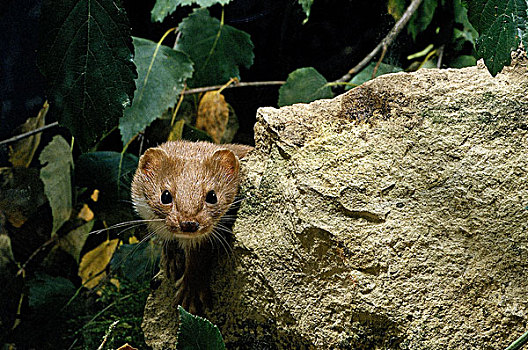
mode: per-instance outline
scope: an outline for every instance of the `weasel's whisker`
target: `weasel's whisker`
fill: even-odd
[[[150,222],[162,221],[164,219],[152,219],[148,220],[142,219],[140,220],[134,220],[116,224],[99,230],[92,231],[88,234],[98,234],[105,231],[128,226],[132,225],[136,225],[136,227],[142,225],[148,224]]]
[[[224,249],[227,255],[230,256],[232,252],[232,248],[223,235],[216,230],[218,228],[215,228],[212,232],[212,236],[217,240]]]

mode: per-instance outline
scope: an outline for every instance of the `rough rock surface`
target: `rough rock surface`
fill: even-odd
[[[520,59],[493,78],[482,65],[458,70],[421,70],[415,73],[399,73],[382,76],[333,99],[275,109],[260,108],[255,128],[256,149],[245,162],[247,176],[241,192],[245,197],[233,229],[235,238],[232,255],[221,258],[213,276],[214,306],[206,316],[221,329],[228,349],[291,349],[295,348],[392,349],[503,349],[526,330],[528,319],[528,120],[528,72],[526,59]],[[143,326],[147,342],[156,349],[174,347],[177,325],[177,309],[170,303],[175,290],[165,281],[148,299]]]

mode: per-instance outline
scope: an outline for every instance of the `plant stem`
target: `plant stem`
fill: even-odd
[[[521,336],[506,348],[506,350],[517,350],[521,348],[524,344],[528,342],[528,331]]]

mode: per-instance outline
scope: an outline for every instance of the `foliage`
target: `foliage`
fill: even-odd
[[[468,0],[468,9],[470,22],[471,22],[480,35],[476,43],[477,53],[477,58],[484,58],[485,63],[492,75],[496,75],[503,67],[511,62],[510,52],[518,48],[520,42],[523,42],[525,47],[528,40],[528,33],[527,29],[528,15],[528,2],[525,0]]]
[[[177,349],[180,350],[207,349],[212,349],[223,350],[225,347],[222,337],[218,328],[209,321],[201,317],[192,315],[186,311],[180,306],[178,306],[180,324],[178,332]]]
[[[18,326],[19,336],[23,337],[28,330],[32,330],[29,343],[36,344],[38,348],[44,347],[82,349],[95,349],[99,347],[101,340],[113,322],[119,321],[106,345],[106,349],[116,348],[127,342],[141,348],[146,347],[141,331],[142,313],[149,290],[149,281],[154,272],[146,266],[156,264],[156,256],[151,259],[129,259],[131,249],[138,252],[140,257],[145,257],[144,252],[153,249],[149,244],[120,245],[115,255],[125,257],[116,266],[120,268],[112,272],[112,278],[106,278],[96,287],[92,291],[96,293],[84,293],[73,284],[70,280],[63,277],[54,277],[47,274],[38,273],[27,282],[28,290],[29,307],[31,311],[32,320],[29,324]],[[53,339],[47,339],[46,332],[56,333],[57,329],[61,331],[60,337]],[[132,275],[126,275],[122,272],[132,270],[145,272]],[[53,343],[46,344],[49,340]]]
[[[119,123],[123,144],[127,144],[137,133],[145,129],[151,122],[159,117],[169,108],[173,106],[175,101],[184,87],[184,81],[192,76],[193,70],[193,65],[188,56],[184,53],[142,38],[134,38],[134,45],[136,54],[134,60],[137,66],[138,74],[136,81],[137,86],[132,105],[124,110],[124,114]]]
[[[44,185],[44,190],[51,206],[53,217],[53,228],[51,234],[53,235],[70,217],[72,205],[71,180],[71,172],[73,165],[73,161],[69,145],[61,136],[55,136],[51,143],[42,151],[39,160],[43,166],[40,172],[40,177]]]
[[[47,78],[50,87],[48,92],[51,109],[55,111],[62,125],[67,126],[83,150],[93,146],[102,136],[116,125],[122,114],[123,107],[129,104],[132,99],[134,88],[135,67],[131,60],[133,56],[133,50],[128,19],[119,2],[110,1],[68,0],[43,0],[41,28],[41,47],[39,61],[40,69]]]
[[[298,0],[299,4],[301,5],[303,10],[306,15],[306,18],[303,23],[305,23],[308,21],[310,14],[312,5],[314,0]]]
[[[414,13],[409,22],[407,28],[413,39],[416,40],[417,35],[427,29],[427,28],[431,23],[436,10],[438,5],[438,0],[423,0],[423,2],[419,8],[417,12]]]
[[[219,4],[224,5],[230,2],[232,0],[171,0],[157,0],[151,13],[153,22],[155,21],[162,22],[167,15],[172,14],[176,10],[178,6],[186,6],[195,4],[201,7],[207,7],[211,6],[215,4]]]
[[[112,202],[129,197],[129,189],[132,177],[136,169],[138,162],[138,157],[129,153],[122,155],[120,153],[108,151],[100,151],[96,152],[91,152],[80,155],[76,162],[76,181],[77,185],[93,189],[97,189],[102,192],[102,196],[108,195]]]
[[[368,66],[356,75],[350,82],[354,86],[360,85],[365,82],[371,79],[375,69],[376,63],[372,61]],[[375,75],[376,77],[384,74],[400,72],[403,70],[399,67],[384,63],[381,63],[376,71]]]
[[[65,278],[61,277],[53,277],[46,274],[42,274],[38,273],[33,279],[28,282],[29,294],[29,307],[36,310],[46,313],[51,312],[59,305],[66,305],[68,301],[74,294],[76,289],[72,282]]]
[[[189,87],[193,87],[222,84],[232,78],[239,78],[239,66],[249,68],[253,63],[254,56],[253,51],[253,45],[248,34],[232,27],[210,16],[207,9],[199,8],[181,22],[179,29],[182,34],[181,40],[177,43],[176,48],[188,54],[195,65],[195,70],[192,78],[188,82]]]
[[[334,97],[329,86],[327,86],[327,80],[318,72],[312,67],[307,68],[300,68],[291,73],[290,74],[286,82],[279,90],[279,95],[278,106],[284,106],[299,103],[308,103],[318,99]]]

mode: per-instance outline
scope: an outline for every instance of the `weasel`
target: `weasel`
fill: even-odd
[[[208,303],[212,247],[211,242],[215,227],[234,201],[237,194],[240,181],[240,170],[239,159],[243,158],[253,147],[235,144],[214,144],[207,142],[169,141],[157,147],[148,149],[141,157],[131,185],[131,194],[135,209],[142,218],[149,221],[149,227],[164,243],[162,253],[162,265],[168,278],[176,283],[176,302],[192,313],[201,313]],[[185,256],[185,268],[182,276],[176,281],[177,260],[176,253],[178,246],[183,249]]]

